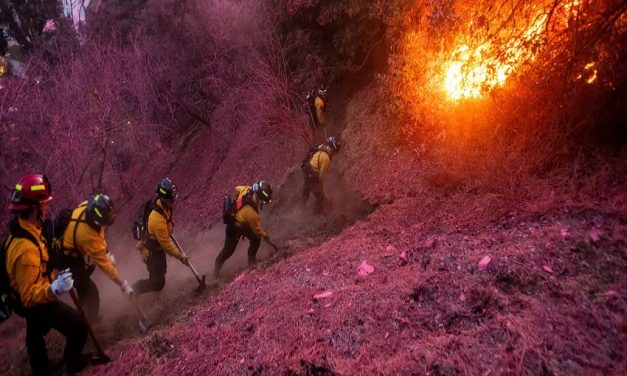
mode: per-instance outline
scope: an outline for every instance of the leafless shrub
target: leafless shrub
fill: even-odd
[[[209,132],[212,143],[226,145],[209,151],[217,156],[235,142],[247,142],[259,147],[280,145],[288,152],[303,148],[294,138],[306,139],[306,123],[299,121],[294,96],[288,86],[282,49],[264,9],[253,1],[236,2],[227,0],[205,1],[155,1],[140,10],[137,25],[120,24],[128,33],[122,34],[104,13],[94,15],[79,43],[70,26],[51,36],[32,56],[24,79],[14,78],[0,94],[0,140],[3,144],[2,183],[8,187],[25,171],[41,171],[49,174],[62,205],[79,203],[90,192],[105,190],[126,202],[140,189],[152,187],[155,174],[173,160],[190,134]]]

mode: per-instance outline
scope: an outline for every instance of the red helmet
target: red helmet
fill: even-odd
[[[50,183],[45,175],[35,174],[29,174],[22,177],[16,185],[10,197],[9,211],[17,212],[22,211],[51,201],[52,199]]]

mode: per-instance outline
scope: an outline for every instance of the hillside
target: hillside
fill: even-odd
[[[627,262],[627,128],[625,124],[625,37],[627,8],[619,2],[577,2],[578,35],[560,12],[573,12],[571,2],[535,1],[504,14],[486,2],[427,2],[275,1],[266,7],[244,2],[198,0],[183,17],[164,20],[176,2],[132,2],[138,11],[103,1],[86,42],[58,55],[72,64],[73,70],[53,70],[42,87],[14,79],[15,94],[0,93],[0,140],[9,147],[2,157],[2,184],[8,185],[23,169],[40,168],[59,183],[57,208],[70,205],[94,189],[109,190],[116,201],[117,222],[107,230],[107,240],[124,278],[132,281],[147,275],[131,237],[129,224],[162,175],[170,176],[179,188],[174,231],[197,269],[210,279],[215,257],[224,244],[224,226],[219,218],[222,196],[236,186],[264,178],[275,187],[274,201],[262,211],[262,222],[280,248],[278,255],[262,243],[257,266],[246,268],[246,240],[224,266],[225,279],[198,293],[191,271],[170,257],[165,290],[139,299],[154,324],[147,333],[140,332],[134,307],[99,270],[94,277],[101,291],[103,320],[93,326],[112,363],[86,368],[83,375],[621,375],[626,368]],[[299,205],[303,180],[299,164],[308,146],[324,138],[309,128],[301,93],[324,80],[331,84],[327,110],[328,132],[339,137],[343,148],[333,159],[325,189],[333,204],[328,215],[314,214],[312,201],[304,208]],[[0,374],[29,375],[23,320],[15,317],[0,326]],[[464,57],[454,37],[474,30],[467,46],[488,34],[488,45],[509,47],[494,25],[506,15],[516,21],[506,34],[528,52]],[[453,91],[443,93],[438,73],[443,66],[458,67],[466,76]],[[558,4],[536,41],[534,12],[547,4]],[[497,84],[476,71],[497,69],[505,63],[511,78]],[[63,339],[54,331],[46,338],[51,359],[61,359]],[[92,68],[85,67],[105,40],[110,48]],[[569,54],[573,39],[595,51]],[[479,22],[478,12],[491,17],[492,29]],[[88,112],[63,104],[81,99]],[[50,64],[33,60],[36,74]],[[459,62],[442,61],[445,56],[458,56]],[[120,31],[121,43],[107,33]],[[51,138],[35,137],[42,128]],[[596,66],[585,64],[594,54]],[[30,149],[38,158],[24,157]]]

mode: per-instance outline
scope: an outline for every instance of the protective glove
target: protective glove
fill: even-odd
[[[107,256],[112,264],[115,266],[117,266],[115,261],[115,257],[112,253],[108,252],[107,251]]]
[[[133,296],[134,292],[134,291],[126,279],[121,287],[122,291],[126,297],[130,298]]]
[[[50,287],[53,293],[57,296],[59,296],[70,291],[72,289],[74,281],[72,277],[72,272],[71,274],[70,269],[66,269],[60,273],[57,279],[51,283]]]
[[[179,259],[184,265],[189,266],[189,256],[183,253],[181,253],[181,257],[180,255]]]

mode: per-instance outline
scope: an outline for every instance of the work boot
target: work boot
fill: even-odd
[[[82,353],[80,357],[75,364],[67,364],[67,370],[69,375],[73,375],[77,374],[89,366],[93,357],[93,353],[84,353],[83,355]]]
[[[35,370],[33,371],[33,375],[51,376],[58,376],[62,375],[63,363],[63,361],[53,362],[48,361],[47,365],[42,369],[40,370]]]

